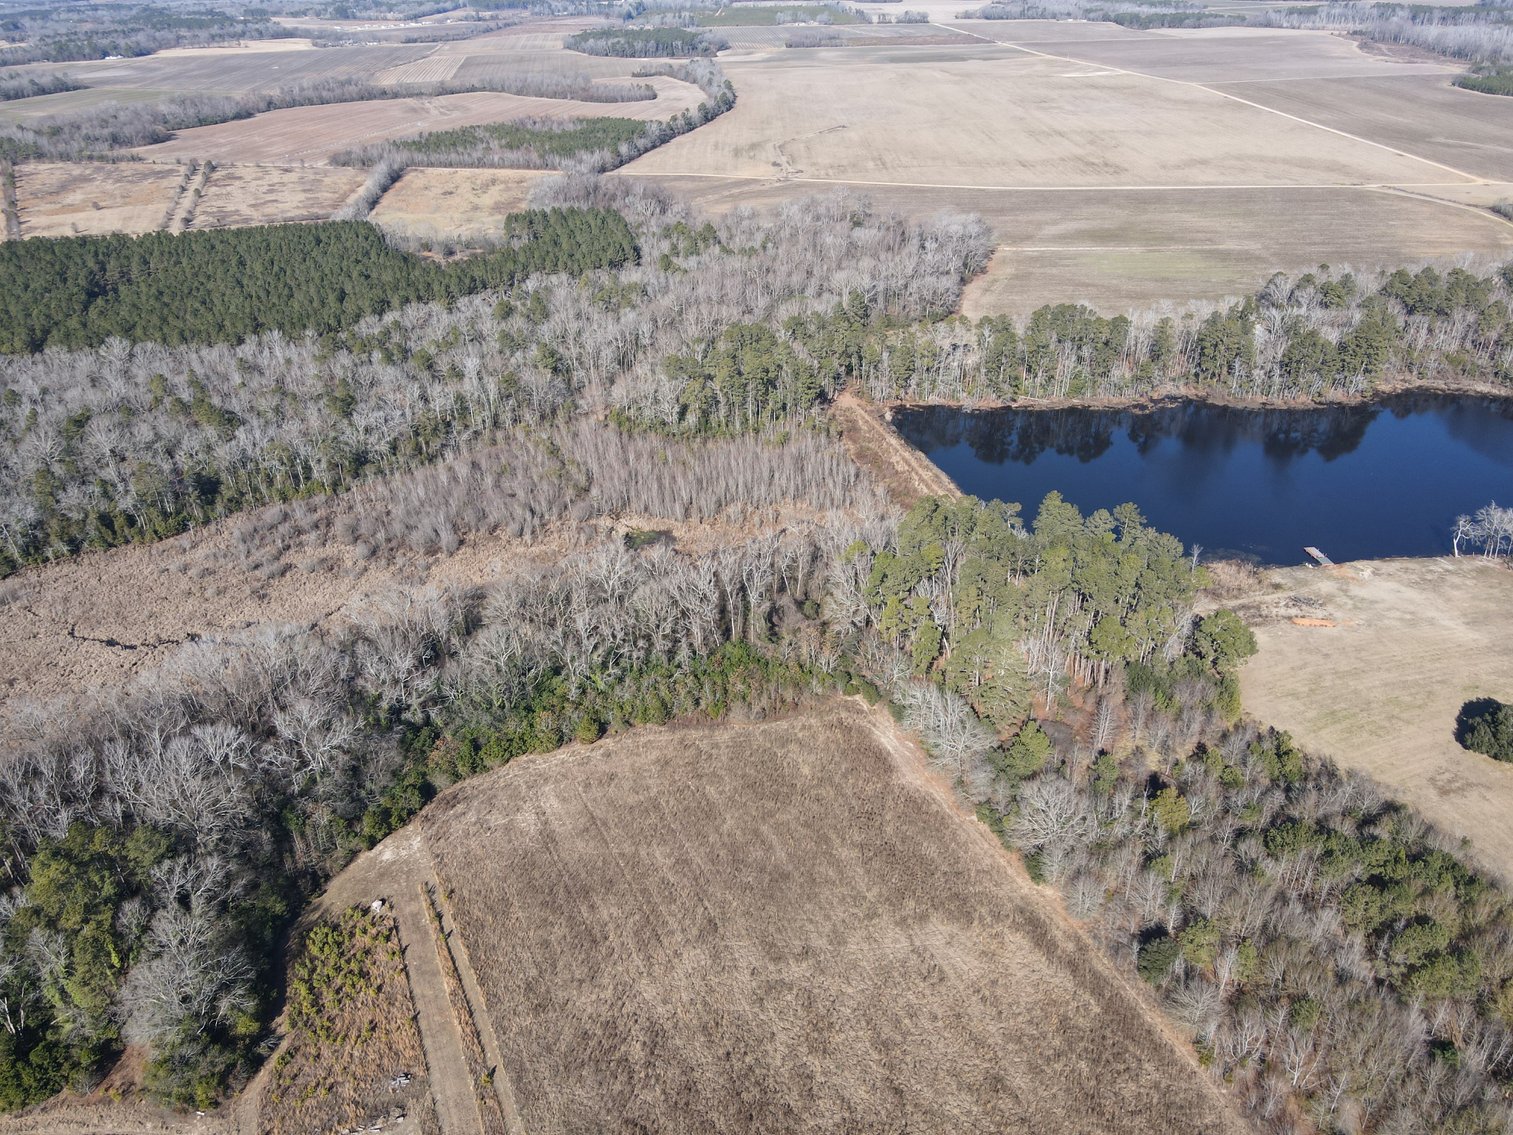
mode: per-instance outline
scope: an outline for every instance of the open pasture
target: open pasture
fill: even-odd
[[[389,189],[371,215],[374,222],[395,233],[430,240],[470,240],[499,236],[507,215],[526,209],[529,190],[540,178],[553,175],[547,172],[480,169],[436,169],[412,167]]]
[[[143,233],[160,229],[176,199],[186,171],[184,166],[138,163],[26,163],[16,167],[16,194],[22,237],[88,235],[118,232]]]
[[[1245,710],[1260,720],[1287,730],[1304,746],[1373,777],[1447,833],[1470,840],[1474,858],[1506,880],[1513,880],[1513,767],[1462,749],[1454,738],[1456,715],[1466,699],[1489,696],[1513,702],[1513,571],[1474,558],[1378,561],[1331,570],[1296,568],[1266,573],[1261,591],[1235,608],[1253,625],[1261,649],[1240,672]],[[1339,623],[1333,627],[1299,626],[1289,616],[1311,616]]]
[[[1242,1128],[1187,1054],[1173,1045],[1138,998],[1011,862],[989,831],[963,812],[881,714],[834,701],[799,717],[770,723],[641,729],[593,745],[527,758],[452,788],[429,806],[419,820],[488,1009],[502,1059],[499,1071],[528,1131],[836,1131],[1239,1132]]]
[[[649,80],[658,91],[657,99],[613,104],[529,97],[497,93],[475,93],[293,108],[273,111],[247,119],[182,131],[170,141],[136,150],[142,157],[156,161],[209,159],[219,161],[291,164],[324,162],[337,153],[359,145],[436,131],[526,117],[556,118],[618,117],[642,120],[665,118],[696,105],[702,96],[696,87],[666,78]]]

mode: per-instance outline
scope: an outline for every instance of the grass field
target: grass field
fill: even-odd
[[[27,163],[16,168],[17,198],[22,237],[61,236],[117,232],[142,233],[162,228],[186,171],[179,166],[136,163],[102,164]]]
[[[409,236],[440,240],[452,239],[464,241],[498,235],[508,214],[525,209],[530,186],[550,174],[534,171],[433,169],[412,168],[384,195],[371,218],[386,229]]]
[[[315,167],[279,167],[248,165],[220,165],[213,171],[195,212],[193,227],[197,229],[328,219],[365,181],[365,172],[358,169]]]
[[[1345,567],[1335,571],[1298,568],[1267,572],[1265,589],[1237,607],[1253,625],[1261,649],[1240,674],[1244,706],[1255,718],[1288,730],[1305,746],[1373,777],[1447,833],[1470,840],[1474,857],[1507,880],[1513,879],[1513,767],[1461,749],[1452,736],[1458,709],[1469,698],[1487,696],[1513,701],[1513,571],[1474,558],[1386,561]],[[1321,617],[1341,624],[1333,628],[1298,626],[1291,616]]]
[[[522,760],[451,789],[422,813],[422,827],[488,1006],[513,1099],[527,1131],[865,1131],[1210,1132],[1243,1130],[1185,1054],[1165,1036],[1140,1000],[1021,874],[986,829],[964,814],[883,718],[852,703],[830,703],[805,716],[768,724],[642,729],[595,745]]]

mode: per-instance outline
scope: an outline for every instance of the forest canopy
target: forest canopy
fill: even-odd
[[[509,287],[533,274],[583,271],[632,264],[638,256],[635,240],[623,217],[609,209],[555,209],[514,214],[505,221],[505,246],[484,255],[442,264],[390,248],[379,230],[363,222],[273,225],[222,231],[31,240],[0,245],[0,352],[19,355],[52,347],[95,347],[114,337],[168,344],[239,342],[263,331],[278,331],[290,336],[339,331],[368,316],[417,301],[448,301],[486,289]]]

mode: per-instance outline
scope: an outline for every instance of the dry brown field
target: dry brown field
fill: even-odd
[[[1249,715],[1286,730],[1309,749],[1372,777],[1442,830],[1470,841],[1472,856],[1504,879],[1513,882],[1513,767],[1461,749],[1454,738],[1455,717],[1464,701],[1485,695],[1513,702],[1513,570],[1471,558],[1382,561],[1341,566],[1338,570],[1291,568],[1265,573],[1263,591],[1235,607],[1254,627],[1260,649],[1241,672],[1242,698]],[[1340,624],[1332,628],[1295,625],[1291,617],[1323,618]]]
[[[1134,31],[1118,36],[1086,32],[1060,37],[1042,26],[1024,39],[1013,21],[966,21],[953,21],[951,26],[995,42],[1021,45],[1027,50],[1068,61],[1127,71],[1143,76],[1205,86],[1250,81],[1288,81],[1339,77],[1424,76],[1448,78],[1462,69],[1451,62],[1412,62],[1363,51],[1355,41],[1333,33],[1238,27]]]
[[[1455,258],[1470,249],[1495,257],[1513,256],[1513,228],[1484,209],[1456,207],[1403,192],[1365,188],[1144,190],[1119,193],[1114,207],[1106,190],[957,189],[866,185],[849,187],[881,207],[922,220],[944,213],[976,214],[991,226],[996,247],[989,269],[965,288],[962,311],[972,317],[1004,313],[1023,315],[1046,303],[1086,303],[1110,313],[1146,308],[1164,301],[1215,301],[1252,292],[1276,271],[1301,272],[1325,264],[1367,270],[1386,264]],[[648,178],[701,210],[720,215],[738,207],[767,208],[814,194],[847,190],[845,185],[689,177]],[[1484,206],[1513,193],[1469,183],[1462,192]]]
[[[991,225],[998,250],[987,273],[967,289],[966,314],[1025,313],[1047,302],[1086,302],[1106,311],[1232,296],[1251,291],[1275,271],[1301,271],[1325,262],[1368,270],[1433,259],[1503,257],[1513,251],[1513,227],[1486,208],[1513,195],[1513,125],[1493,99],[1451,89],[1452,65],[1402,60],[1334,35],[1252,29],[1136,31],[1107,24],[1040,21],[964,21],[934,2],[925,4],[940,28],[970,34],[975,42],[951,48],[853,48],[743,54],[726,64],[742,100],[723,118],[634,162],[622,174],[650,178],[700,206],[717,211],[846,187],[906,214],[978,213]]]
[[[1165,1035],[1146,1003],[1023,875],[988,830],[962,811],[880,712],[834,701],[798,717],[760,724],[640,729],[596,744],[523,759],[448,790],[419,820],[488,1009],[512,1098],[531,1135],[571,1131],[828,1131],[1238,1132],[1245,1129],[1186,1052]]]
[[[366,175],[364,170],[315,166],[276,167],[249,165],[217,165],[195,210],[192,228],[201,229],[289,222],[327,220],[363,184]]]
[[[21,122],[45,116],[76,113],[106,103],[130,104],[155,101],[164,97],[168,92],[145,89],[101,88],[84,88],[77,90],[0,103],[0,123]]]
[[[160,53],[144,57],[47,66],[93,87],[236,94],[331,78],[370,78],[385,69],[427,56],[433,49],[432,45],[353,47],[311,49],[307,41],[286,48],[276,41],[269,41],[254,48],[236,47]]]
[[[1193,85],[1172,83],[990,48],[990,57],[920,61],[906,54],[883,58],[884,49],[851,48],[785,53],[756,62],[732,63],[727,68],[741,95],[736,107],[718,120],[638,159],[627,169],[643,174],[791,178],[824,183],[950,187],[1077,187],[1117,189],[1151,187],[1373,184],[1460,180],[1431,165],[1364,142],[1352,141]]]
[[[529,190],[539,180],[552,174],[537,171],[438,169],[409,168],[398,182],[385,194],[371,216],[381,227],[403,235],[430,240],[476,240],[500,235],[507,215],[526,209]]]
[[[18,213],[23,237],[110,233],[114,232],[141,233],[161,229],[174,202],[187,167],[140,163],[24,163],[16,168]]]
[[[1513,181],[1513,115],[1502,96],[1486,95],[1453,87],[1444,76],[1411,76],[1311,80],[1283,83],[1221,84],[1218,88],[1289,113],[1297,114],[1350,133],[1363,135],[1492,180]]]
[[[521,117],[570,118],[607,116],[642,120],[666,118],[696,105],[703,98],[697,87],[665,78],[649,80],[659,91],[658,99],[610,104],[487,93],[476,93],[293,108],[269,112],[252,118],[182,131],[168,142],[137,149],[138,155],[153,161],[208,159],[217,161],[292,164],[325,162],[333,155],[356,146],[433,131],[497,122]]]

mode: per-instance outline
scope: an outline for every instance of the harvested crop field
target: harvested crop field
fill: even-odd
[[[385,195],[371,214],[372,220],[390,231],[427,240],[472,240],[500,235],[506,216],[526,208],[530,188],[549,173],[534,171],[417,168],[409,169]]]
[[[1478,93],[1451,86],[1447,76],[1418,75],[1312,80],[1285,83],[1219,84],[1219,89],[1230,91],[1278,110],[1303,116],[1346,132],[1369,136],[1385,143],[1493,180],[1513,181],[1513,116],[1504,97]]]
[[[741,98],[736,107],[711,125],[673,141],[626,168],[645,174],[796,178],[861,184],[975,187],[1109,187],[1390,183],[1458,180],[1434,166],[1365,142],[1346,139],[1200,87],[1024,54],[1007,47],[962,47],[969,57],[933,62],[867,48],[829,49],[728,64]]]
[[[1382,561],[1326,569],[1292,568],[1265,573],[1265,590],[1235,606],[1254,628],[1261,649],[1241,672],[1243,702],[1250,715],[1288,731],[1307,748],[1375,778],[1445,832],[1470,840],[1475,858],[1508,881],[1513,879],[1513,767],[1461,749],[1454,738],[1455,717],[1465,700],[1486,695],[1513,702],[1513,571],[1474,558]],[[1334,628],[1294,624],[1291,617],[1333,621]]]
[[[1309,271],[1323,262],[1365,270],[1419,260],[1453,258],[1470,249],[1490,256],[1513,256],[1513,228],[1487,211],[1428,200],[1407,193],[1374,189],[1206,189],[1129,191],[1118,194],[1114,210],[1107,190],[970,190],[951,188],[864,186],[686,177],[648,178],[701,210],[721,215],[739,207],[766,208],[815,194],[852,189],[881,207],[924,220],[942,213],[976,214],[990,224],[996,247],[987,270],[966,287],[961,308],[966,315],[1025,314],[1046,303],[1085,303],[1112,314],[1169,300],[1215,301],[1252,292],[1277,271]]]
[[[338,153],[360,145],[435,131],[529,117],[555,118],[616,117],[643,120],[669,117],[694,106],[703,98],[697,87],[665,78],[647,80],[658,89],[658,99],[610,104],[518,96],[498,93],[478,93],[291,108],[273,111],[243,120],[185,130],[167,142],[138,149],[136,153],[149,160],[208,159],[219,162],[320,163]]]
[[[971,42],[948,48],[857,47],[745,54],[725,63],[741,99],[729,115],[626,166],[623,175],[649,177],[694,203],[717,211],[842,187],[914,216],[946,210],[980,214],[991,224],[999,250],[987,274],[967,290],[967,314],[1024,313],[1046,302],[1086,302],[1111,313],[1164,301],[1214,300],[1252,290],[1275,271],[1314,268],[1321,262],[1370,270],[1428,259],[1506,255],[1513,247],[1513,227],[1486,208],[1512,194],[1513,135],[1495,99],[1449,89],[1450,65],[1400,61],[1325,33],[1232,29],[1137,31],[1100,23],[959,20],[935,5],[936,28],[971,37]]]
[[[119,232],[138,234],[162,228],[175,201],[187,167],[142,163],[26,163],[16,167],[16,194],[22,237],[83,235]]]
[[[164,52],[141,57],[48,66],[92,87],[132,88],[162,91],[236,94],[329,79],[353,78],[370,79],[381,71],[424,57],[433,50],[432,45],[370,46],[312,49],[306,40],[286,49],[281,41],[267,41],[254,49],[233,47]]]
[[[594,745],[526,759],[448,790],[422,813],[421,826],[488,1008],[512,1097],[531,1134],[566,1131],[835,1131],[1238,1132],[1244,1129],[1187,1054],[1169,1040],[1134,993],[1020,872],[987,829],[963,813],[881,714],[834,701],[796,718],[761,724],[640,729]]]

